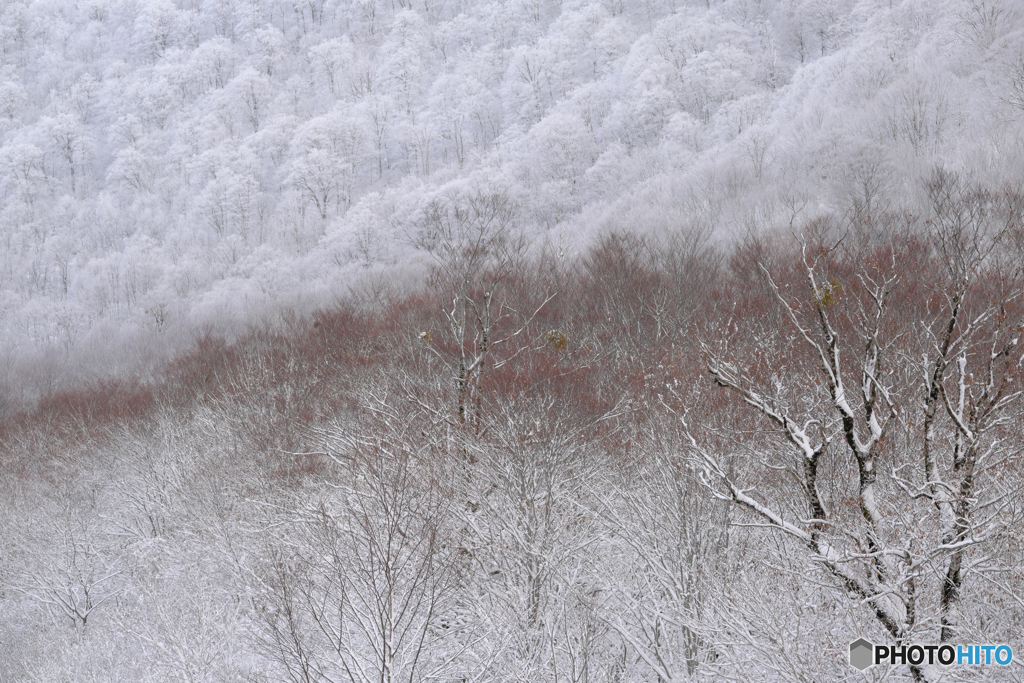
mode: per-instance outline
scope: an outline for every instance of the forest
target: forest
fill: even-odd
[[[699,224],[720,244],[779,225],[795,227],[824,213],[869,215],[906,207],[920,214],[928,204],[921,188],[937,167],[995,189],[1024,176],[1024,8],[1016,0],[158,0],[9,0],[0,8],[0,413],[81,382],[143,375],[206,332],[233,338],[254,321],[273,322],[283,309],[308,314],[331,305],[356,279],[381,273],[415,287],[432,261],[415,236],[438,204],[468,193],[505,194],[519,207],[515,227],[576,257],[607,230],[649,235]]]
[[[1022,681],[1024,611],[1023,380],[1024,347],[1024,6],[1013,0],[0,0],[0,681],[463,683],[678,683],[684,681]],[[1006,667],[894,662],[859,671],[847,659],[856,638],[879,644],[1004,644],[1021,654]]]
[[[234,340],[203,336],[146,382],[117,381],[53,394],[1,424],[0,681],[622,681],[1021,680],[1017,659],[1008,667],[875,666],[863,675],[847,664],[847,646],[859,636],[876,643],[1006,643],[1017,649],[1024,616],[1024,506],[1021,447],[1024,304],[1024,193],[988,191],[938,171],[926,186],[933,208],[922,216],[901,212],[858,223],[824,215],[794,231],[763,232],[723,251],[703,232],[683,229],[660,240],[609,232],[578,258],[538,251],[494,216],[510,207],[503,196],[476,196],[446,210],[423,236],[435,261],[423,286],[406,293],[387,280],[371,282],[332,308],[273,327],[254,327]]]

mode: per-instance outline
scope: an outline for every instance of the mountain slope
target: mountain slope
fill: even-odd
[[[414,274],[440,210],[457,211],[475,196],[502,196],[512,203],[507,226],[574,249],[605,228],[655,232],[684,225],[729,236],[766,227],[798,224],[824,210],[861,217],[893,209],[914,211],[922,179],[939,165],[994,188],[1020,179],[1024,154],[1024,11],[1012,0],[986,2],[663,1],[355,2],[149,2],[96,0],[74,4],[55,1],[5,3],[0,20],[3,60],[0,88],[0,326],[11,369],[38,353],[111,372],[140,363],[108,349],[143,348],[141,358],[206,325],[224,331],[287,305],[304,311],[323,304],[365,272],[391,267]]]

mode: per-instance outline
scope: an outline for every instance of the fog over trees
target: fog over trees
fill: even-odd
[[[1021,680],[1021,656],[1006,668],[883,663],[862,674],[847,664],[848,643],[1007,643],[1024,654],[1024,510],[1022,506],[1024,249],[1024,8],[1017,0],[843,2],[771,0],[441,0],[49,1],[0,4],[0,681],[558,682]]]

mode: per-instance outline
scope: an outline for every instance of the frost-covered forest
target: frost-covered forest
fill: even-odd
[[[507,0],[210,0],[51,0],[0,4],[0,330],[9,395],[28,398],[81,377],[130,375],[203,330],[235,334],[251,321],[275,318],[282,306],[308,313],[335,300],[361,272],[392,268],[389,279],[423,271],[422,224],[452,196],[481,191],[506,195],[518,208],[515,226],[571,251],[605,229],[655,233],[684,224],[713,228],[717,239],[811,219],[821,211],[867,215],[896,206],[920,210],[919,184],[938,165],[994,188],[1022,174],[1024,97],[1024,9],[1017,0],[884,1],[792,0]]]
[[[724,252],[688,230],[660,239],[608,234],[577,258],[531,253],[498,223],[477,220],[435,237],[435,265],[425,285],[407,294],[380,282],[322,313],[224,340],[204,336],[145,384],[122,382],[55,394],[0,425],[0,677],[5,681],[523,681],[619,682],[864,680],[846,661],[848,642],[863,636],[876,643],[1007,643],[1019,650],[1024,617],[1024,444],[1020,332],[1024,318],[1024,195],[986,192],[940,173],[926,186],[934,208],[920,220],[901,213],[851,227],[844,217],[821,217],[798,230],[748,237]],[[1020,663],[1007,667],[876,666],[869,681],[1021,680]]]
[[[877,666],[862,675],[846,663],[848,643],[1008,643],[1024,654],[1024,433],[1024,6],[1016,0],[760,0],[209,0],[98,0],[0,3],[0,681],[570,682],[1024,680],[1021,655],[1010,667]]]

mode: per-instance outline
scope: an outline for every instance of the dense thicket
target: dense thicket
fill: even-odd
[[[0,680],[536,681],[837,680],[852,678],[845,651],[851,640],[1019,644],[1024,588],[1021,489],[1022,226],[1020,194],[984,191],[938,173],[926,189],[932,207],[927,215],[892,214],[858,223],[825,215],[791,232],[756,235],[723,252],[689,229],[658,241],[610,232],[578,259],[536,251],[490,221],[449,221],[431,237],[432,273],[426,286],[409,295],[380,283],[330,309],[279,328],[255,329],[232,343],[204,336],[149,383],[110,385],[56,395],[1,424]],[[876,667],[873,680],[938,680],[934,667]],[[947,670],[941,680],[1014,680],[1018,668]]]

